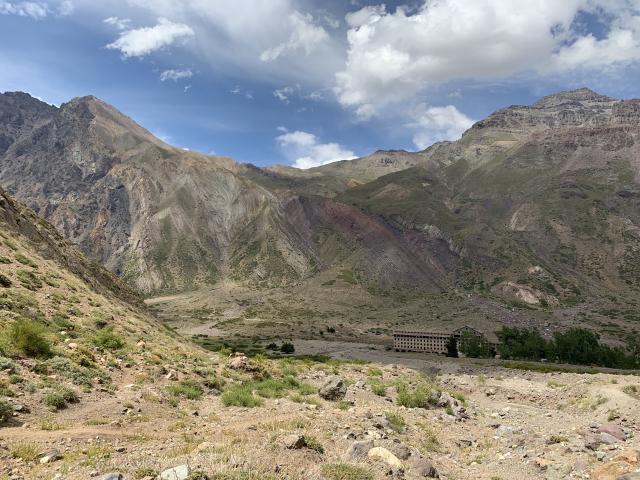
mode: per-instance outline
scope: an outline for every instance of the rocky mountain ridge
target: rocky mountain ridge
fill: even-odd
[[[456,287],[536,305],[585,300],[588,290],[626,292],[640,284],[634,261],[640,250],[637,237],[640,160],[640,100],[616,100],[582,89],[546,97],[533,105],[506,107],[474,125],[456,142],[440,142],[421,152],[376,152],[370,156],[302,171],[284,167],[261,168],[239,164],[228,158],[206,156],[168,146],[116,110],[93,97],[78,98],[58,108],[47,106],[23,94],[2,94],[0,132],[6,147],[0,158],[0,184],[54,224],[65,237],[145,293],[186,290],[228,279],[270,288],[300,283],[324,271],[374,291],[444,291]],[[526,272],[535,266],[544,272],[540,278]]]

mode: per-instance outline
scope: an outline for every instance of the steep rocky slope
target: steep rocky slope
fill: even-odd
[[[301,171],[285,167],[262,169],[219,157],[210,157],[169,147],[113,108],[92,97],[76,99],[57,109],[40,103],[22,94],[5,94],[0,109],[5,120],[3,135],[8,146],[0,159],[0,183],[48,219],[85,252],[144,292],[187,290],[226,279],[268,287],[297,284],[322,273],[323,278],[347,278],[371,291],[440,292],[456,287],[505,301],[545,307],[581,303],[595,295],[631,295],[640,284],[639,255],[640,102],[615,100],[584,89],[549,96],[530,106],[510,106],[475,124],[458,142],[440,142],[422,152],[377,152],[369,157]]]
[[[375,280],[379,267],[371,260],[386,252],[398,260],[397,273],[381,280],[380,285],[396,284],[414,286],[424,283],[429,289],[441,281],[440,260],[435,267],[424,263],[423,258],[437,258],[437,252],[416,252],[414,235],[406,238],[402,232],[375,218],[364,218],[351,208],[321,199],[322,187],[304,180],[309,189],[299,198],[290,178],[236,163],[230,159],[183,151],[165,144],[108,105],[92,97],[78,98],[60,107],[38,106],[45,113],[38,117],[35,100],[23,94],[4,94],[8,98],[0,105],[13,141],[0,158],[0,184],[48,220],[84,252],[144,292],[184,290],[230,278],[267,286],[276,286],[294,283],[322,269],[337,267],[336,257]],[[349,225],[376,225],[382,235],[363,242]]]

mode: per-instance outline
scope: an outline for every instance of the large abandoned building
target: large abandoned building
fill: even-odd
[[[430,353],[447,354],[447,346],[451,338],[454,338],[458,344],[464,333],[468,332],[474,335],[482,336],[482,333],[468,326],[464,326],[449,333],[408,330],[398,330],[393,333],[394,341],[394,350],[399,351],[426,352]]]

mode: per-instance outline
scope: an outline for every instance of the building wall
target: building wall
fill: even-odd
[[[398,351],[410,351],[436,353],[443,354],[447,353],[447,344],[452,335],[450,334],[419,332],[398,332],[394,334],[394,349]]]

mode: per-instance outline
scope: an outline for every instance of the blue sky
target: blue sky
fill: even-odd
[[[474,122],[507,105],[531,103],[545,94],[585,86],[617,98],[640,97],[640,0],[420,0],[380,4],[365,1],[263,0],[119,0],[100,2],[86,0],[0,1],[0,91],[23,90],[50,103],[60,104],[74,97],[91,94],[109,102],[170,144],[261,165],[286,164],[309,167],[335,160],[366,155],[378,149],[419,150],[438,140],[456,138]]]

